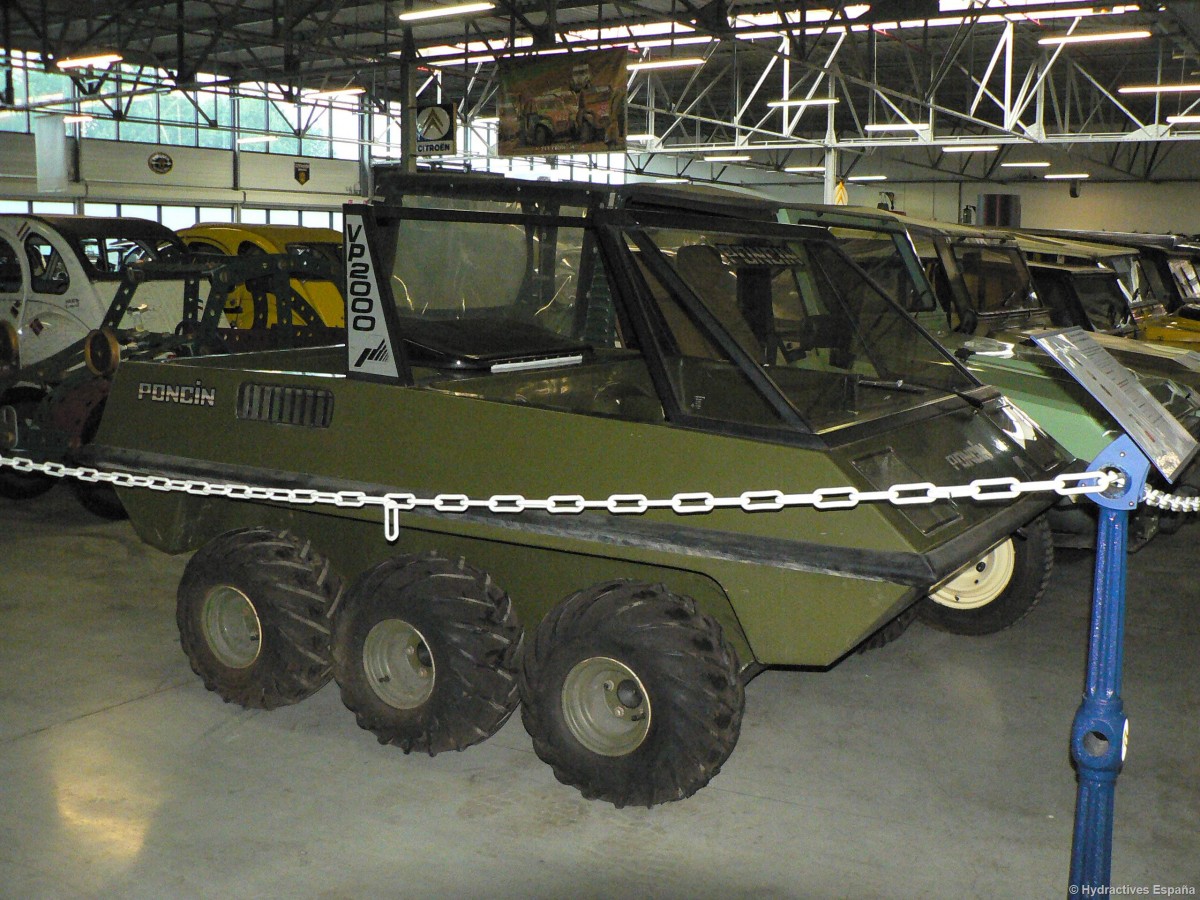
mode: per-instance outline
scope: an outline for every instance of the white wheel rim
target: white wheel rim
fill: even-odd
[[[245,593],[230,585],[217,585],[211,589],[205,597],[201,615],[202,632],[210,649],[221,664],[233,669],[245,669],[252,665],[260,654],[262,628],[255,607]]]
[[[620,661],[607,657],[591,657],[576,664],[566,676],[561,692],[561,707],[565,722],[572,735],[588,750],[603,756],[616,757],[631,753],[641,745],[649,731],[651,719],[650,701],[644,685],[633,670]]]
[[[964,568],[948,582],[929,596],[936,602],[949,608],[961,610],[976,609],[987,605],[999,597],[1010,584],[1015,567],[1015,547],[1010,537],[980,559]]]
[[[415,709],[428,700],[433,691],[436,674],[436,667],[428,644],[421,632],[409,623],[400,619],[385,619],[374,625],[365,639],[362,652],[363,666],[368,684],[380,700],[394,708],[404,710]]]

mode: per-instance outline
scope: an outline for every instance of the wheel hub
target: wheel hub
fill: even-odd
[[[567,675],[562,688],[562,709],[565,721],[571,733],[583,746],[597,754],[613,757],[626,755],[641,745],[649,731],[651,719],[651,704],[644,686],[632,669],[617,660],[606,657],[593,657],[577,663]]]
[[[948,582],[930,595],[931,599],[944,606],[960,610],[981,608],[999,597],[1011,582],[1015,566],[1015,547],[1010,537],[976,562],[963,569]]]
[[[389,619],[377,623],[369,632],[363,645],[363,666],[369,685],[381,701],[397,709],[413,709],[426,702],[432,693],[436,675],[436,668],[431,651],[423,635],[412,624],[400,619]]]
[[[256,660],[261,650],[261,625],[254,606],[245,593],[231,585],[219,585],[210,590],[205,598],[201,614],[203,633],[209,647],[220,663],[231,668],[242,669],[250,667]]]

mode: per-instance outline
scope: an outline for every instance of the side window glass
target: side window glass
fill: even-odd
[[[9,292],[20,292],[22,288],[22,275],[17,250],[6,240],[0,237],[0,291]]]
[[[41,293],[62,294],[69,289],[69,277],[66,264],[59,253],[45,237],[32,233],[25,241],[25,248],[31,272],[31,286],[34,292]]]
[[[193,241],[186,244],[187,248],[191,253],[205,255],[225,255],[223,250],[216,246],[203,242],[197,241]]]

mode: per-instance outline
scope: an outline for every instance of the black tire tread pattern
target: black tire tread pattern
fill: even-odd
[[[375,734],[380,743],[395,745],[406,753],[417,751],[431,755],[450,750],[460,751],[495,734],[511,716],[519,701],[517,667],[524,636],[510,597],[486,573],[468,565],[464,559],[451,560],[432,552],[394,557],[367,571],[352,585],[334,621],[333,654],[335,675],[344,705],[353,712],[360,727]],[[424,634],[434,659],[435,678],[432,696],[414,710],[397,710],[380,701],[367,681],[362,662],[363,641],[372,626],[393,616],[404,620]]]
[[[903,635],[918,616],[918,604],[912,604],[899,614],[879,628],[865,639],[855,648],[855,652],[860,654],[881,648],[893,642]]]
[[[324,557],[314,551],[310,543],[286,531],[255,527],[226,532],[202,547],[189,562],[180,583],[177,616],[182,648],[208,690],[218,693],[225,700],[249,708],[270,709],[299,702],[323,687],[332,678],[329,619],[342,593],[341,580]],[[199,612],[208,591],[217,584],[229,584],[243,591],[253,602],[260,618],[262,641],[259,657],[247,670],[231,670],[214,658],[199,624]]]
[[[523,721],[539,757],[551,766],[558,781],[578,789],[586,799],[600,799],[614,804],[650,806],[689,797],[716,776],[736,745],[740,731],[745,695],[736,653],[725,640],[718,622],[698,609],[693,599],[671,593],[665,586],[624,580],[601,583],[571,595],[555,607],[540,623],[522,659]],[[641,746],[624,757],[602,757],[581,746],[563,723],[561,711],[562,680],[577,661],[601,654],[620,660],[634,670],[646,685],[651,704],[651,728]]]
[[[1009,584],[999,596],[985,606],[969,610],[955,610],[939,604],[928,596],[917,602],[918,616],[923,623],[936,629],[960,635],[979,636],[996,633],[1011,627],[1028,615],[1044,596],[1052,574],[1054,561],[1053,537],[1047,515],[1043,514],[1012,536],[1016,551],[1014,572]]]

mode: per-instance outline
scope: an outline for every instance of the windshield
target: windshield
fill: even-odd
[[[1076,292],[1080,302],[1096,330],[1116,333],[1132,330],[1133,323],[1127,297],[1114,273],[1101,272],[1097,274],[1077,274],[1074,278]]]
[[[1026,268],[1018,249],[957,242],[950,245],[966,287],[972,307],[978,314],[993,314],[1038,309],[1036,294],[1032,294]]]
[[[671,373],[681,405],[711,414],[711,395],[737,396],[741,384],[734,374],[735,359],[759,367],[814,431],[826,431],[881,416],[927,401],[939,390],[967,390],[975,384],[832,243],[723,232],[646,229],[626,236],[661,315]],[[767,413],[749,401],[736,406],[726,405],[721,414],[742,421],[758,421]]]
[[[1143,265],[1140,257],[1136,255],[1114,257],[1108,260],[1120,278],[1122,287],[1129,296],[1129,306],[1135,321],[1166,314],[1166,309],[1163,299],[1165,293],[1160,290],[1161,282],[1157,289],[1154,282],[1147,277],[1147,269]]]
[[[1200,279],[1190,259],[1182,258],[1172,258],[1168,263],[1184,302],[1189,302],[1200,299]]]

